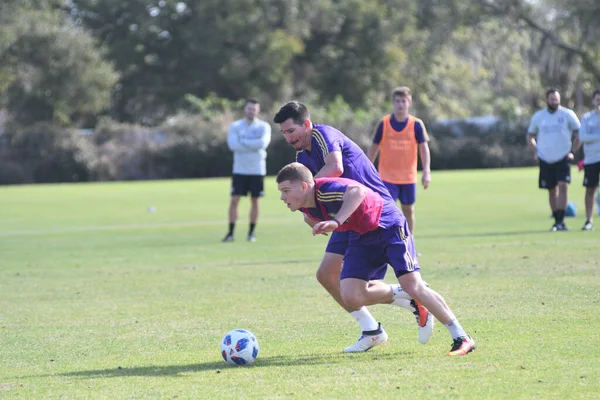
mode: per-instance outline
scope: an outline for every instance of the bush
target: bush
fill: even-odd
[[[94,147],[89,138],[78,134],[72,130],[65,129],[49,123],[39,123],[25,128],[13,125],[7,129],[8,144],[4,150],[11,161],[9,165],[13,172],[4,180],[11,180],[15,183],[36,182],[44,183],[61,182],[86,181],[93,179],[94,170],[96,166],[96,156]]]

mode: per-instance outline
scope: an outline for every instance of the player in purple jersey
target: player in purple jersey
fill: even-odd
[[[345,305],[351,309],[357,310],[365,306],[391,302],[400,297],[416,300],[426,306],[437,319],[446,326],[453,340],[453,345],[447,356],[464,356],[475,349],[475,342],[463,329],[441,295],[429,288],[422,280],[413,241],[406,219],[392,200],[383,197],[369,188],[355,181],[342,178],[313,178],[311,171],[297,161],[282,168],[276,178],[282,199],[291,211],[300,210],[316,221],[312,229],[313,235],[344,231],[349,232],[348,247],[344,257],[344,265],[339,278],[340,294]],[[402,289],[397,290],[390,285],[368,285],[374,274],[387,264],[391,265]],[[379,326],[372,331],[363,333],[367,340],[380,344],[387,339],[387,335]]]
[[[392,200],[377,171],[360,147],[338,130],[330,126],[312,124],[306,105],[293,101],[284,105],[275,116],[274,122],[278,124],[287,141],[297,150],[297,161],[306,166],[316,177],[340,177],[352,179],[361,183],[378,193],[384,198]],[[372,331],[378,329],[379,325],[365,306],[356,311],[344,304],[339,292],[339,279],[343,257],[348,246],[348,232],[334,232],[331,236],[316,275],[319,282],[343,308],[355,318],[363,331]],[[410,310],[416,317],[419,329],[419,342],[426,343],[433,332],[433,318],[425,307],[412,300],[398,299],[394,304]],[[356,352],[365,351],[372,347],[374,343],[365,341],[362,337],[356,344],[345,349],[346,352]],[[373,274],[370,284],[375,287],[379,285],[388,286],[381,282],[388,267],[384,267]],[[305,214],[305,220],[311,227],[315,222]]]

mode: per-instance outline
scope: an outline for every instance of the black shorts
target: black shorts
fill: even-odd
[[[590,188],[594,188],[598,187],[600,178],[600,162],[596,162],[598,163],[586,164],[584,166],[584,177],[583,186]]]
[[[246,196],[249,191],[252,197],[262,197],[264,194],[264,176],[260,175],[249,175],[233,174],[232,181],[231,196]]]
[[[552,189],[556,187],[559,181],[570,182],[570,161],[566,156],[565,158],[554,163],[548,163],[540,159],[539,162],[539,188],[544,189]]]

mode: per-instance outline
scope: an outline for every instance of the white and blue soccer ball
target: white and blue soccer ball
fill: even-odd
[[[242,329],[236,329],[227,333],[224,337],[221,343],[221,353],[223,358],[228,364],[235,365],[248,365],[253,363],[257,358],[259,350],[258,342],[255,336],[249,331]]]

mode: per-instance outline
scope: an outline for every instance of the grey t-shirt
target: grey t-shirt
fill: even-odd
[[[537,134],[537,154],[540,159],[548,163],[553,163],[561,160],[571,151],[572,141],[572,132],[580,129],[580,123],[578,118],[572,110],[559,106],[555,112],[551,113],[547,109],[543,109],[535,113],[532,117],[528,131],[529,134]]]
[[[584,157],[584,164],[591,164],[600,162],[600,114],[593,111],[585,114],[582,118],[581,123],[581,127],[579,131],[579,140],[583,143]]]

